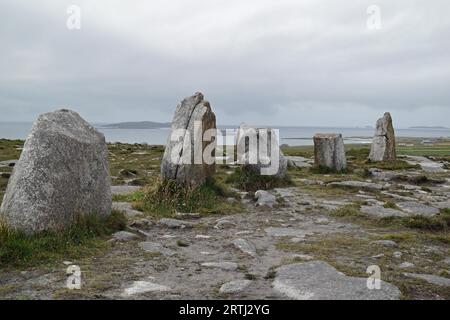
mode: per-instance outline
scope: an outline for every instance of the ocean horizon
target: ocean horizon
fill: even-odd
[[[280,137],[280,144],[287,144],[291,146],[302,146],[313,145],[312,137],[317,133],[342,133],[345,144],[357,144],[371,143],[375,128],[368,127],[350,127],[304,126],[283,126],[277,127],[273,126],[274,129],[279,129]],[[165,145],[171,128],[139,129],[122,129],[105,127],[106,123],[92,123],[92,125],[105,135],[106,141],[112,143],[116,142],[127,143],[145,143],[153,145]],[[396,136],[404,138],[450,138],[450,128],[395,128]],[[0,139],[26,139],[32,126],[32,122],[0,122]],[[228,129],[237,129],[239,125],[219,125],[218,128],[223,130]]]

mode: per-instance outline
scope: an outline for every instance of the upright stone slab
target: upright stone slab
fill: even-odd
[[[10,227],[31,234],[46,231],[56,231],[68,227],[81,215],[86,214],[109,215],[111,211],[111,197],[108,152],[104,136],[85,121],[75,112],[65,109],[40,115],[33,126],[31,132],[26,141],[20,158],[14,169],[13,174],[9,181],[0,211],[2,220]]]
[[[347,165],[344,145],[342,135],[340,134],[319,134],[314,135],[314,144],[315,166],[324,168],[328,168],[334,171],[341,171],[346,169]]]
[[[373,162],[386,161],[395,161],[396,159],[395,138],[395,134],[394,130],[391,116],[389,112],[386,112],[382,118],[378,119],[376,125],[376,129],[369,157],[369,160]]]
[[[239,163],[244,171],[248,171],[260,175],[271,175],[279,177],[284,177],[287,172],[288,161],[279,147],[278,138],[275,131],[269,128],[257,128],[243,124],[239,128],[236,139],[237,149],[237,158]]]
[[[178,104],[173,118],[171,132],[169,136],[161,166],[161,173],[163,180],[169,180],[176,181],[178,184],[194,188],[199,186],[204,183],[206,179],[215,173],[215,153],[216,141],[215,137],[204,136],[206,131],[212,132],[216,130],[216,118],[212,110],[209,102],[204,100],[204,96],[200,93],[197,93],[192,96],[186,98]],[[209,160],[202,156],[205,154],[210,155]]]

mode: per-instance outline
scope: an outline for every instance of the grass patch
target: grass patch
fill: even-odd
[[[153,185],[145,189],[142,201],[135,204],[136,208],[148,213],[158,216],[170,216],[178,212],[189,213],[212,214],[217,214],[232,213],[242,211],[242,205],[237,201],[227,201],[236,195],[227,190],[225,186],[212,179],[208,179],[204,185],[194,189],[180,186],[174,181],[163,181],[159,180]]]
[[[391,201],[387,201],[383,206],[385,208],[400,210],[400,209],[395,202]]]
[[[0,225],[0,268],[9,267],[24,267],[37,265],[51,262],[57,259],[70,259],[76,257],[83,256],[92,249],[100,249],[104,243],[98,239],[116,231],[125,229],[126,225],[126,218],[122,212],[113,210],[110,216],[105,218],[92,215],[80,217],[76,223],[70,228],[61,232],[44,232],[36,235],[30,236],[18,231],[14,231],[8,228],[3,224]]]
[[[259,190],[267,190],[275,188],[285,187],[294,185],[289,176],[281,177],[265,175],[260,175],[256,173],[247,170],[243,170],[239,166],[231,175],[227,177],[226,182],[231,184],[235,187],[241,190],[252,192]]]
[[[410,228],[417,229],[435,231],[448,231],[450,228],[450,209],[444,209],[437,215],[432,217],[418,216],[414,216],[409,218],[405,218],[404,223],[405,226]]]
[[[333,211],[331,215],[333,216],[340,217],[360,217],[364,216],[364,214],[360,212],[360,206],[356,204],[349,204],[351,205],[347,205],[337,210]]]
[[[347,174],[351,173],[351,170],[347,168],[343,170],[339,171],[332,169],[328,167],[320,166],[314,166],[310,168],[310,172],[313,174]]]
[[[445,183],[446,180],[443,178],[432,178],[425,175],[410,176],[408,175],[399,175],[394,178],[394,181],[401,182],[405,182],[417,185],[432,184],[440,184]]]

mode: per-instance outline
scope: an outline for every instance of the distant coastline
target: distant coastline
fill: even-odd
[[[146,121],[142,121],[140,122],[124,122],[109,124],[105,124],[97,126],[98,128],[119,129],[151,129],[166,128],[170,128],[172,123],[168,122],[163,123],[159,122]]]
[[[450,129],[448,127],[440,126],[413,126],[408,128],[413,129],[439,129],[446,130]]]

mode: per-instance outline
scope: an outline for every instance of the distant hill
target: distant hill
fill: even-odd
[[[164,128],[168,128],[172,127],[170,122],[164,123],[148,121],[142,121],[140,122],[124,122],[112,124],[102,125],[103,128],[118,129],[149,129]]]
[[[442,126],[413,126],[409,128],[413,129],[449,129],[449,128]]]

